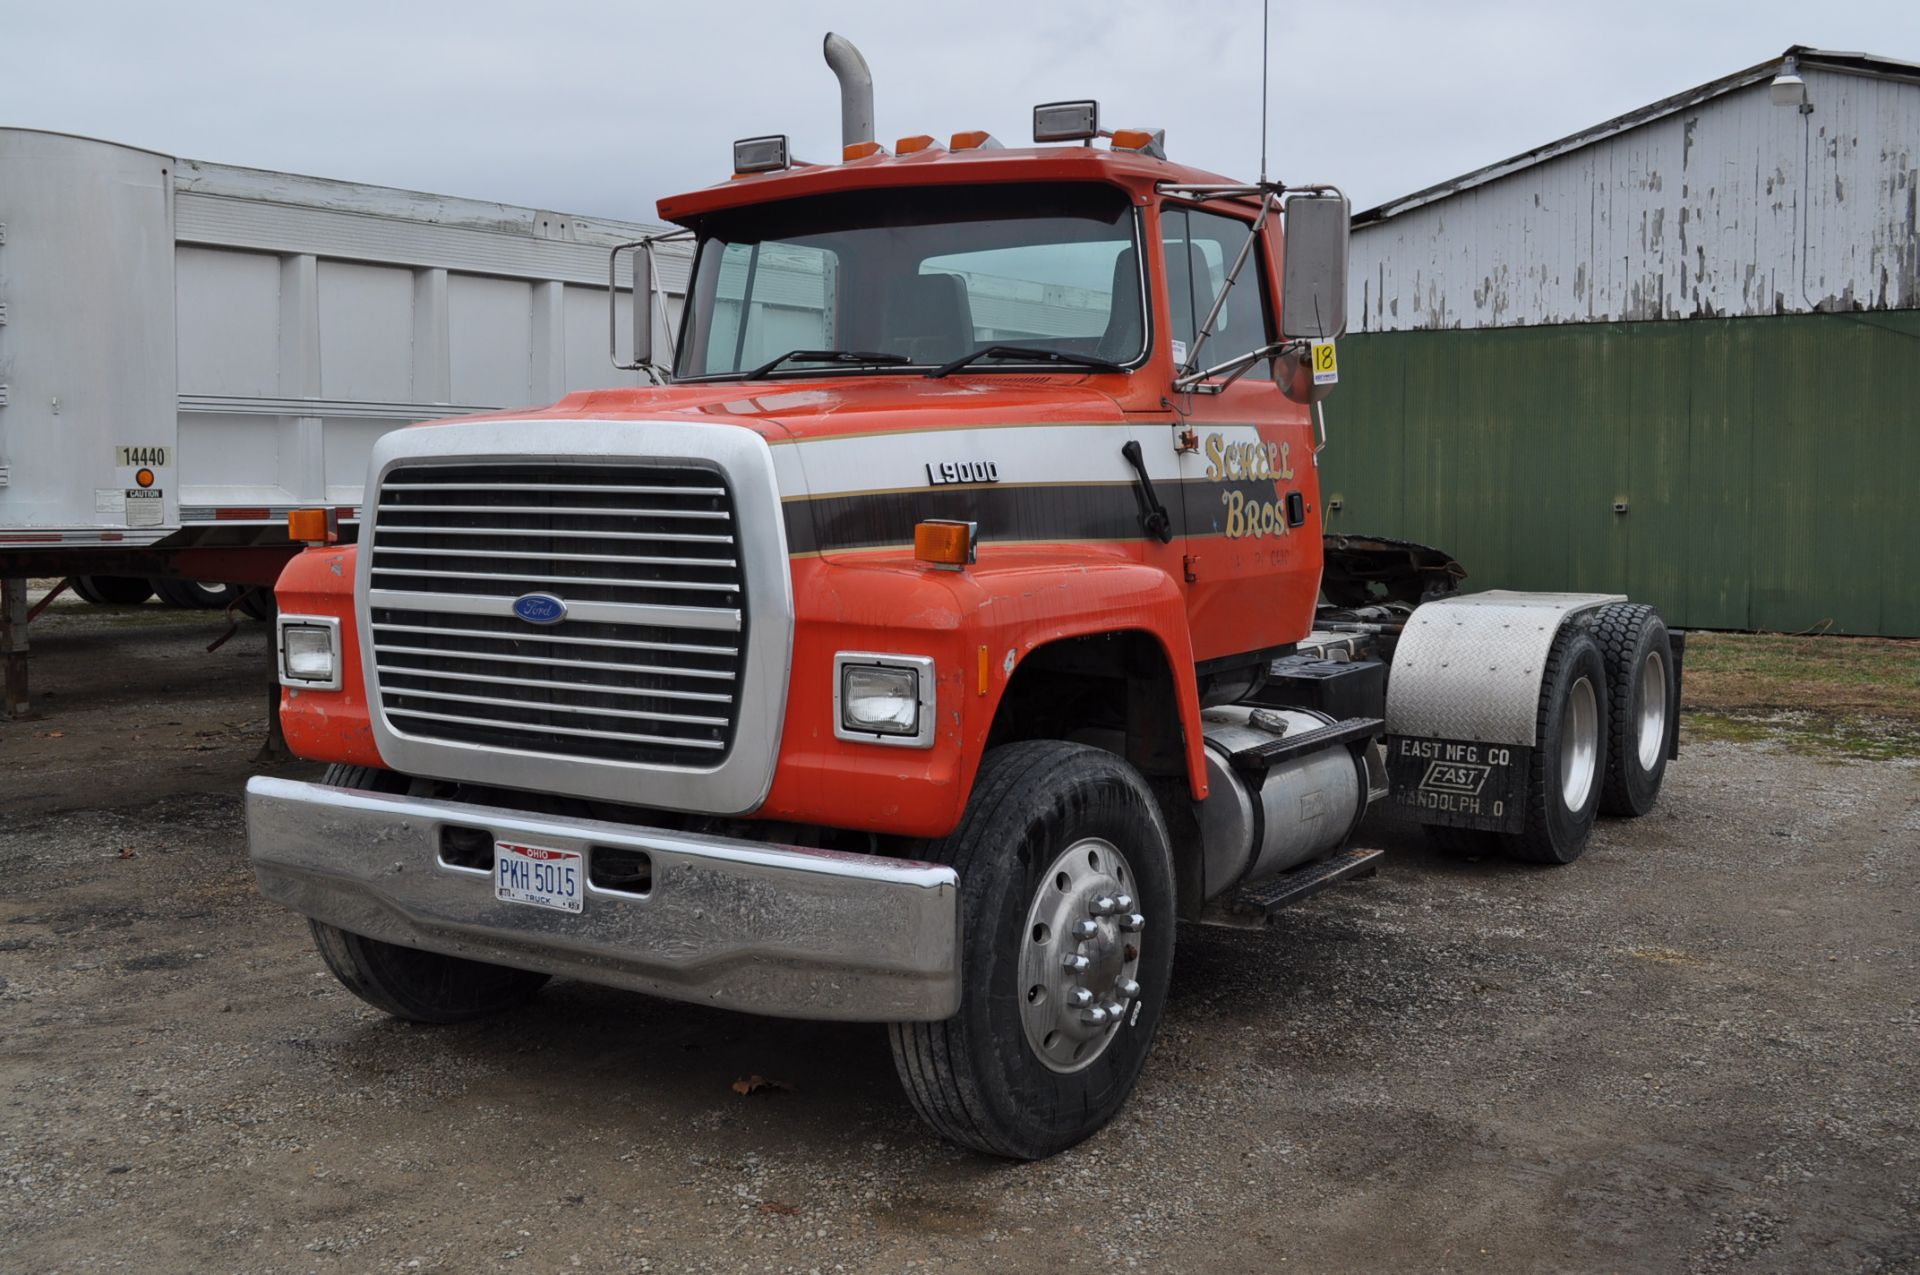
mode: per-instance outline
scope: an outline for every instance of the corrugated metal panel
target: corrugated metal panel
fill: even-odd
[[[179,239],[219,247],[316,253],[334,258],[453,269],[477,273],[605,285],[609,246],[668,229],[663,226],[595,218],[409,190],[181,159],[174,170]],[[691,256],[689,245],[674,243],[661,246],[658,265],[668,291],[683,293]],[[622,286],[630,281],[625,258],[619,271]]]
[[[1805,68],[1813,114],[1771,104],[1765,83],[1740,89],[1356,229],[1352,244],[1354,330],[1370,332],[1920,307],[1920,82]]]
[[[1329,530],[1402,536],[1443,547],[1467,565],[1473,587],[1622,592],[1657,604],[1674,623],[1695,627],[1920,636],[1920,575],[1912,565],[1920,534],[1920,441],[1912,404],[1920,401],[1920,311],[1361,336],[1343,344],[1341,388],[1326,404],[1330,446],[1323,459]]]

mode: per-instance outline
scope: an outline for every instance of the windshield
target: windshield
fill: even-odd
[[[729,210],[705,218],[675,375],[684,378],[735,376],[797,351],[819,356],[837,350],[885,356],[866,366],[846,357],[831,364],[794,355],[781,366],[783,374],[861,371],[880,366],[934,367],[989,345],[1021,345],[1132,364],[1142,356],[1146,339],[1134,215],[1123,191],[1092,182],[880,189],[811,197]]]

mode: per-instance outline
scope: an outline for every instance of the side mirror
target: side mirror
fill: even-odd
[[[1292,196],[1284,205],[1284,251],[1282,277],[1282,334],[1289,339],[1333,340],[1346,332],[1346,318],[1350,203],[1342,193],[1331,192]]]
[[[653,243],[650,239],[615,245],[609,253],[608,287],[609,355],[614,367],[623,370],[646,370],[659,380],[659,373],[653,361],[653,316],[656,275]],[[622,361],[618,348],[617,317],[617,263],[620,255],[629,250],[635,251],[630,290],[632,313],[632,359]]]

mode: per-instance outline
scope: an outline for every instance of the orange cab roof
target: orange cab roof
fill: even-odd
[[[1146,201],[1156,183],[1228,184],[1232,179],[1134,152],[1091,147],[1059,146],[925,151],[905,156],[878,155],[834,165],[805,165],[779,171],[738,177],[695,192],[660,199],[656,207],[662,220],[681,223],[718,210],[809,195],[896,186],[1043,181],[1101,181],[1127,188],[1138,203]]]

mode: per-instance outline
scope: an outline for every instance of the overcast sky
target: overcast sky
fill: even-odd
[[[1108,126],[1164,126],[1171,157],[1245,179],[1259,168],[1260,0],[841,2],[713,0],[676,4],[470,0],[460,4],[351,0],[320,3],[0,0],[0,123],[92,135],[183,156],[634,220],[652,220],[655,198],[724,178],[734,137],[786,131],[800,157],[831,161],[839,151],[837,94],[819,47],[829,28],[854,39],[873,66],[879,138],[986,128],[1009,145],[1028,141],[1033,102],[1095,96]],[[1273,0],[1270,171],[1286,180],[1339,182],[1361,210],[1777,55],[1794,42],[1920,61],[1920,0],[1567,3]]]

